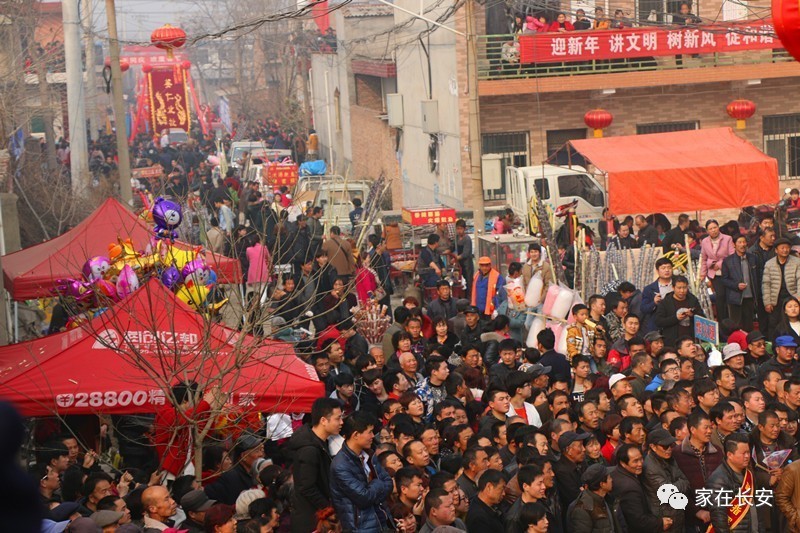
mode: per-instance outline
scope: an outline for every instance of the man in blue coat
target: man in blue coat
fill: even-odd
[[[753,318],[757,304],[760,300],[761,273],[759,269],[759,262],[753,254],[747,251],[747,236],[741,235],[736,238],[734,242],[735,253],[723,259],[721,282],[726,289],[726,298],[730,318],[736,322],[743,331],[751,331],[753,327]]]
[[[378,532],[383,530],[389,516],[382,504],[393,489],[393,480],[371,453],[371,447],[377,422],[371,414],[359,410],[345,420],[342,432],[345,442],[340,451],[334,458],[331,467],[331,500],[341,523],[343,531],[354,532]]]

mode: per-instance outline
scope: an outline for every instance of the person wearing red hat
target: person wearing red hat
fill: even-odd
[[[491,320],[494,312],[506,298],[506,291],[504,290],[505,279],[497,270],[493,268],[491,259],[485,256],[481,256],[478,262],[479,272],[474,275],[472,289],[471,305],[477,306],[485,320]]]

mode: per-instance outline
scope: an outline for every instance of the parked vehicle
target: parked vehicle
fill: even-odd
[[[602,216],[603,210],[607,204],[607,193],[598,181],[581,167],[568,168],[550,165],[542,165],[533,167],[506,167],[506,188],[508,201],[515,214],[520,220],[524,220],[529,232],[531,228],[531,207],[534,203],[534,190],[540,199],[555,213],[560,207],[574,202],[576,213],[580,222],[594,228]],[[563,218],[557,218],[554,233],[563,223]]]

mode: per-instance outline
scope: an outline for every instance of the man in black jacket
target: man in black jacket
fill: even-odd
[[[659,518],[650,512],[642,483],[640,477],[643,471],[643,456],[639,447],[629,444],[622,444],[617,450],[616,455],[618,466],[612,473],[613,486],[612,493],[622,512],[629,533],[652,533],[656,531],[666,531],[672,524],[672,519],[668,517]]]
[[[336,400],[329,398],[321,398],[316,400],[312,406],[311,427],[303,426],[292,436],[288,444],[288,451],[293,458],[294,491],[292,497],[291,529],[293,533],[309,533],[316,528],[315,512],[320,509],[331,506],[330,493],[330,474],[331,458],[326,441],[330,436],[339,434],[343,424],[341,404]]]
[[[502,472],[490,469],[485,471],[478,480],[478,494],[470,503],[469,509],[466,519],[467,531],[484,532],[500,532],[504,530],[502,514],[497,508],[504,498],[506,482]]]
[[[234,505],[240,493],[253,487],[252,466],[257,460],[264,457],[263,438],[250,433],[245,433],[237,441],[233,450],[233,459],[235,466],[221,475],[218,480],[205,488],[205,492],[208,497],[227,505]]]
[[[725,461],[711,474],[706,483],[706,489],[710,489],[715,494],[720,494],[724,491],[729,491],[732,495],[743,494],[749,494],[744,486],[745,476],[749,483],[751,499],[755,486],[752,472],[748,471],[751,455],[747,436],[743,434],[733,434],[725,440]],[[711,517],[711,524],[716,531],[748,532],[753,531],[758,531],[758,518],[755,507],[751,504],[743,508],[745,513],[735,528],[731,528],[731,522],[729,518],[729,506],[715,505],[710,507]]]
[[[584,443],[591,435],[587,433],[579,434],[573,431],[565,431],[558,439],[558,445],[561,452],[561,457],[553,466],[558,482],[557,487],[562,509],[562,518],[566,524],[566,513],[571,503],[575,501],[580,494],[582,485],[581,476],[585,468],[585,452]]]

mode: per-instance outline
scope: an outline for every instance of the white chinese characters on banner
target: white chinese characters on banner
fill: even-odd
[[[571,60],[617,59],[685,54],[703,54],[774,48],[780,44],[775,40],[773,27],[768,24],[748,24],[739,26],[705,26],[701,28],[654,30],[635,28],[607,31],[593,31],[551,34],[524,35],[520,37],[520,58],[523,63]]]

